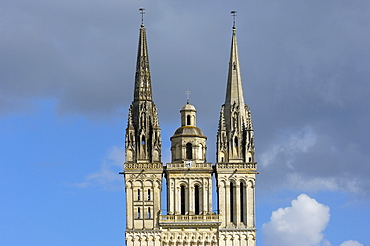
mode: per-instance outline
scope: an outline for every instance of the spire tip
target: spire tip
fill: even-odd
[[[237,11],[233,10],[232,12],[231,10],[231,14],[233,17],[233,30],[237,29],[236,28],[236,19],[237,13],[236,15]]]
[[[141,20],[142,20],[141,27],[144,27],[144,19],[145,9],[144,8],[140,8],[139,10],[142,17]]]

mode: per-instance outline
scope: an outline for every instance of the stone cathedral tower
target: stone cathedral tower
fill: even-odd
[[[255,186],[256,164],[254,158],[254,132],[252,127],[252,123],[250,109],[244,102],[241,76],[236,35],[236,28],[234,23],[232,34],[232,38],[225,103],[221,109],[217,139],[217,161],[215,169],[218,193],[218,209],[222,224],[219,226],[220,245],[235,245],[235,240],[239,246],[239,242],[248,243],[240,245],[255,245],[256,232],[255,225]]]
[[[255,178],[257,164],[254,159],[254,138],[250,111],[244,100],[236,36],[236,29],[234,20],[225,104],[221,108],[217,138],[217,162],[214,166],[206,161],[207,138],[196,125],[196,108],[188,102],[181,108],[181,126],[176,130],[171,138],[171,163],[163,165],[161,161],[161,137],[156,106],[153,102],[145,26],[142,22],[140,30],[135,80],[134,99],[130,107],[126,132],[126,160],[124,166],[124,174],[126,193],[126,245],[135,246],[256,246],[255,209]],[[166,180],[163,189],[167,190],[167,214],[162,214],[161,208],[165,198],[161,197],[163,176]],[[217,197],[212,198],[213,181],[216,181]],[[217,199],[218,213],[213,212],[213,204]]]
[[[126,131],[126,161],[124,165],[124,175],[126,191],[126,235],[127,245],[135,245],[130,242],[145,240],[154,241],[160,239],[159,217],[161,206],[161,197],[163,165],[161,161],[161,140],[160,129],[158,121],[157,109],[152,99],[152,92],[146,36],[146,29],[142,23],[140,31],[135,80],[134,99],[129,110],[128,121]]]

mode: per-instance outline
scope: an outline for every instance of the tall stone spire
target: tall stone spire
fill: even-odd
[[[161,131],[158,120],[157,109],[152,99],[152,94],[146,36],[146,31],[142,21],[140,31],[135,81],[134,98],[129,110],[125,144],[126,154],[126,160],[124,164],[124,173],[126,196],[126,245],[137,245],[136,239],[141,242],[146,238],[147,245],[154,245],[153,241],[157,240],[160,236],[159,223],[159,217],[161,206],[161,196],[163,166],[161,162]],[[142,16],[145,9],[140,9]],[[146,236],[150,234],[151,240]]]
[[[225,103],[222,107],[220,118],[218,136],[218,149],[217,147],[218,162],[250,162],[253,160],[254,146],[253,131],[251,117],[249,107],[244,103],[244,99],[238,51],[235,21],[232,30],[232,38],[228,74],[227,86]]]
[[[150,77],[149,61],[147,45],[146,34],[146,29],[142,20],[140,31],[137,59],[136,71],[135,80],[135,85],[134,100],[152,100],[151,75]]]
[[[217,139],[217,161],[215,169],[218,192],[218,208],[221,220],[219,238],[225,238],[225,243],[219,245],[234,245],[233,241],[234,237],[245,238],[247,241],[246,245],[255,246],[256,242],[255,213],[255,200],[254,202],[255,186],[256,164],[254,160],[254,135],[249,107],[244,102],[242,83],[238,53],[235,21],[236,11],[231,11],[234,18],[234,24],[232,30],[232,37],[225,103],[221,109]]]
[[[146,31],[142,18],[142,23],[140,29],[138,49],[136,71],[135,79],[134,100],[131,105],[128,119],[128,123],[126,131],[126,162],[129,163],[140,162],[155,163],[161,161],[161,143],[160,128],[158,120],[157,109],[152,99],[152,90],[149,65],[148,48],[147,49]],[[139,9],[141,10],[143,15],[143,9]]]
[[[236,34],[236,28],[237,27],[233,26],[232,41],[231,46],[229,66],[228,73],[228,77],[226,94],[225,105],[226,108],[231,108],[234,104],[239,105],[244,105],[244,100],[241,75],[239,59],[238,54],[238,50]],[[231,112],[228,109],[227,112]],[[242,114],[245,112],[241,112]]]

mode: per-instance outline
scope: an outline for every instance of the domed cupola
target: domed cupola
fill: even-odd
[[[177,129],[171,139],[172,163],[184,163],[190,161],[197,163],[202,163],[206,162],[206,141],[207,137],[203,133],[196,125],[196,111],[195,107],[188,102],[188,103],[184,105],[180,111],[181,115],[181,127]]]

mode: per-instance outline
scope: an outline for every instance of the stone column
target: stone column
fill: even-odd
[[[221,227],[225,227],[226,226],[226,222],[225,199],[226,194],[225,193],[225,185],[223,181],[219,181],[218,184],[218,200],[219,202],[218,207],[219,211],[218,212],[222,220],[221,221]]]
[[[240,221],[241,223],[241,218],[240,211],[241,213],[240,205],[241,207],[240,194],[240,185],[238,182],[235,186],[235,188],[234,195],[235,193],[234,202],[234,221],[236,225],[239,225]]]
[[[230,185],[228,182],[226,185],[226,191],[225,189],[226,196],[223,197],[224,200],[225,198],[225,208],[224,206],[225,210],[225,224],[224,226],[226,227],[228,223],[229,221],[230,223],[230,217],[231,219],[230,212]]]
[[[126,195],[127,199],[126,202],[126,211],[127,227],[128,229],[132,229],[133,227],[133,217],[134,215],[132,207],[133,209],[133,197],[132,186],[131,182],[126,182],[126,190],[127,194]]]
[[[201,188],[200,186],[200,190],[202,197],[202,201],[201,205],[202,205],[203,214],[208,214],[209,195],[208,184],[208,180],[207,178],[205,182],[203,179],[203,184]],[[206,182],[207,184],[205,184]]]
[[[175,214],[181,214],[181,196],[180,191],[181,193],[180,187],[175,186],[174,203],[175,210]]]
[[[248,184],[247,189],[247,226],[249,228],[253,228],[254,226],[254,188],[251,180],[246,183]]]
[[[188,210],[187,210],[190,216],[191,215],[195,214],[194,209],[194,199],[195,201],[194,197],[195,193],[194,195],[194,186],[192,186],[192,183],[190,187],[190,180],[187,182],[189,183],[189,187],[187,187],[188,189],[188,205],[189,203],[188,208]]]
[[[212,175],[211,178],[209,180],[207,188],[207,201],[208,209],[208,213],[212,213],[212,194],[213,196],[212,191]]]
[[[162,182],[155,182],[154,185],[154,189],[151,195],[153,198],[153,202],[154,206],[153,207],[153,211],[151,211],[151,216],[154,220],[153,228],[154,227],[159,227],[159,217],[161,213],[161,193],[162,185],[161,187]],[[162,178],[162,176],[159,177]]]
[[[167,190],[168,204],[167,202],[168,206],[167,211],[169,215],[171,215],[175,213],[174,203],[175,191],[176,190],[174,184],[174,180],[171,178],[169,182],[169,186]]]

